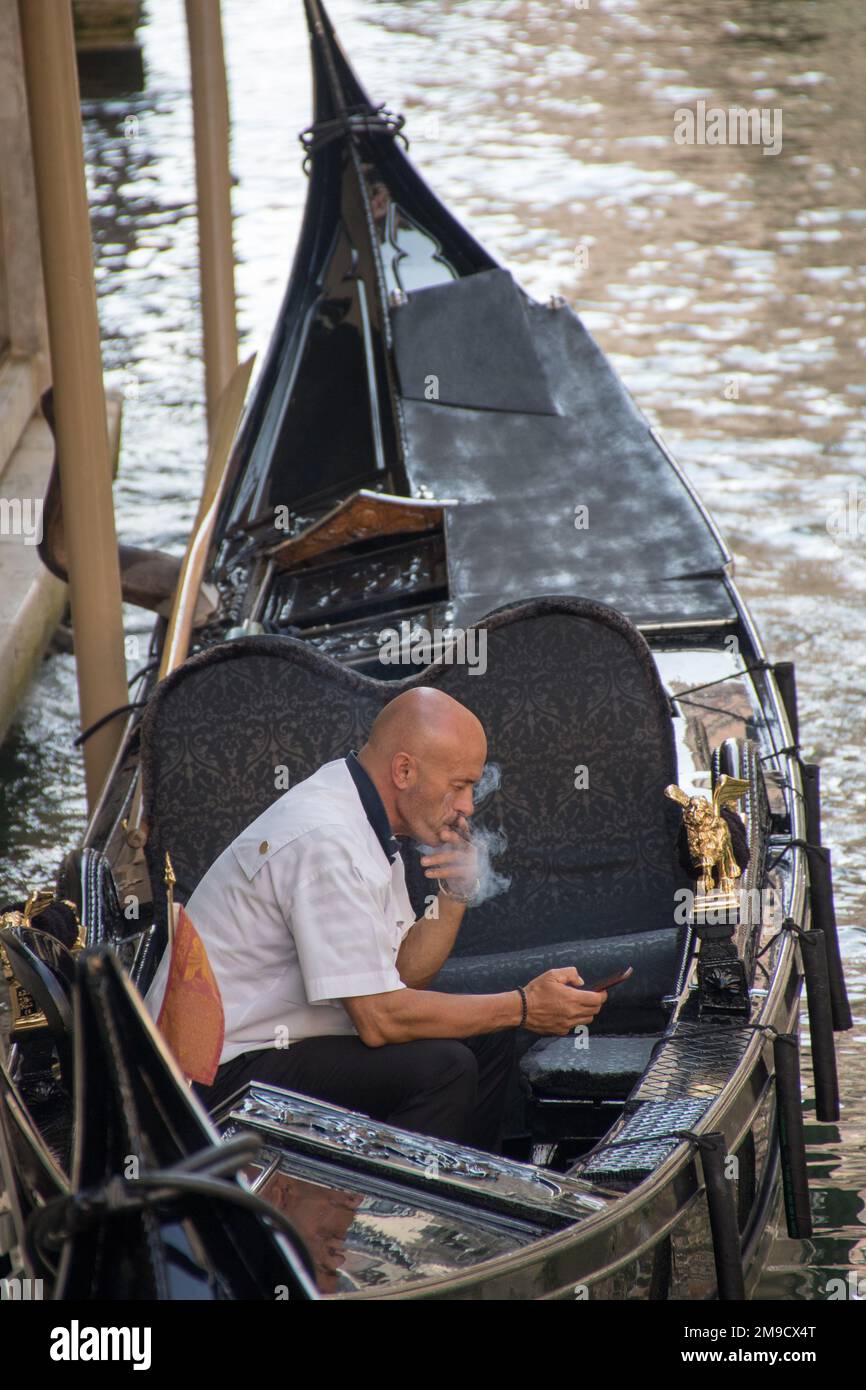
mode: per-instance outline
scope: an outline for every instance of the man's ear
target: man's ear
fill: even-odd
[[[415,765],[415,759],[407,753],[398,753],[393,756],[391,767],[394,783],[401,790],[405,790],[414,784],[416,772]]]

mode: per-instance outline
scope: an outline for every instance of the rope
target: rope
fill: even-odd
[[[826,860],[830,853],[826,846],[814,844],[800,838],[792,838],[783,844],[772,863],[768,864],[766,873],[770,873],[787,853],[789,849],[796,847],[802,849],[809,855],[814,854],[818,857]]]
[[[776,663],[760,660],[752,665],[744,667],[742,671],[736,671],[712,681],[693,686],[680,693],[672,693],[671,698],[675,701],[682,701],[713,712],[730,715],[731,711],[694,701],[690,701],[685,698],[694,693],[755,672],[775,671]],[[791,753],[802,763],[799,743],[778,749],[773,745],[772,752],[759,758],[760,763]],[[768,727],[767,731],[773,741]]]
[[[159,658],[153,658],[137,671],[129,678],[127,683],[130,688],[133,685],[140,679],[149,672],[154,669],[159,665]]]
[[[698,708],[723,715],[729,718],[732,716],[732,711],[723,707],[714,706],[706,703],[697,701],[677,694],[672,696],[673,701],[679,703],[686,703]]]
[[[765,943],[761,950],[756,953],[755,958],[756,963],[760,961],[760,957],[783,936],[786,931],[802,937],[808,937],[811,932],[801,927],[791,918],[787,918],[783,923],[781,928]]]
[[[299,138],[305,152],[303,167],[308,172],[313,155],[336,140],[344,138],[356,138],[361,135],[399,137],[408,150],[408,140],[402,132],[406,121],[402,115],[389,111],[383,103],[372,109],[365,105],[350,107],[331,119],[313,124],[300,133]]]
[[[771,753],[763,755],[759,758],[760,762],[768,761],[774,757],[778,758],[784,755],[791,754],[796,757],[798,761],[802,762],[799,743],[795,743],[778,749],[774,745]]]
[[[666,1045],[674,1042],[699,1040],[708,1036],[708,1030],[697,1026],[690,1031],[680,1031],[662,1035],[654,1044],[651,1054],[651,1061],[655,1059],[656,1055]],[[756,1023],[744,1023],[742,1024],[726,1024],[712,1031],[717,1037],[722,1031],[727,1034],[743,1031],[751,1031],[755,1032],[768,1031],[775,1032],[773,1025]]]
[[[737,679],[754,672],[770,670],[774,669],[774,664],[763,660],[745,668],[741,671],[736,671],[719,678],[693,686],[680,693],[673,694],[672,698],[678,700],[687,695],[722,684],[730,680]]]
[[[700,1135],[689,1129],[680,1129],[628,1139],[611,1141],[595,1148],[576,1163],[575,1167],[584,1167],[602,1153],[616,1149],[622,1149],[672,1140],[686,1142],[701,1151],[716,1147],[710,1135]]]
[[[119,715],[130,712],[136,709],[144,708],[148,702],[147,700],[139,700],[122,705],[108,712],[81,732],[73,741],[72,747],[79,747],[90,737],[107,723]]]

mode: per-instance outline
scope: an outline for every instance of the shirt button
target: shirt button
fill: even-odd
[[[267,840],[263,840],[259,846],[259,850],[260,854],[266,854],[269,848],[269,844]]]

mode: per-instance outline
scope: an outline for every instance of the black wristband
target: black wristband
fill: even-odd
[[[527,1001],[525,991],[523,987],[518,986],[516,989],[520,996],[522,1007],[522,1015],[519,1027],[525,1026],[527,1017]]]

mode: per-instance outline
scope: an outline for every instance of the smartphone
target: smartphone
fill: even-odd
[[[580,989],[598,993],[607,991],[630,978],[633,973],[633,967],[630,965],[590,985],[579,986]]]

